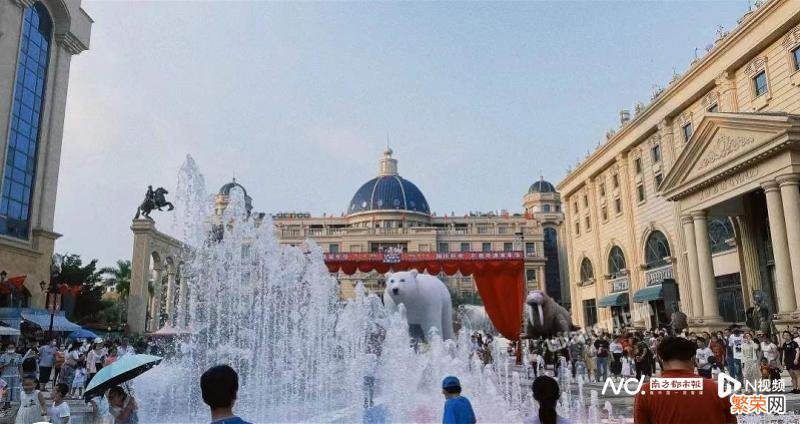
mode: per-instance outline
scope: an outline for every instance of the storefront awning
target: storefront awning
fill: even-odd
[[[45,314],[26,312],[22,312],[22,318],[40,327],[44,330],[48,330],[50,325],[50,314]],[[78,325],[71,322],[63,315],[53,315],[53,331],[61,332],[74,331],[82,328]]]
[[[596,307],[604,307],[621,306],[629,304],[629,296],[627,292],[622,292],[616,293],[601,298]]]
[[[663,298],[663,292],[661,283],[653,286],[647,287],[639,290],[634,293],[633,300],[636,303],[643,303],[651,301],[658,300]]]

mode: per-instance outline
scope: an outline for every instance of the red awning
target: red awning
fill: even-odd
[[[524,295],[524,257],[523,252],[513,251],[511,252],[473,252],[439,253],[428,252],[414,253],[333,253],[325,254],[325,262],[330,272],[341,272],[351,275],[359,271],[364,272],[377,271],[382,273],[416,269],[434,275],[443,272],[449,276],[459,272],[463,275],[472,275],[485,306],[486,311],[495,328],[507,339],[518,340],[520,335]]]

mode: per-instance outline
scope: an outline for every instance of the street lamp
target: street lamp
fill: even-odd
[[[57,311],[61,309],[61,295],[58,289],[58,287],[54,279],[51,279],[49,286],[43,281],[40,282],[40,288],[44,293],[46,289],[46,307],[50,315],[50,322],[48,332],[48,340],[52,340],[54,316]]]
[[[527,252],[526,251],[524,239],[524,232],[522,231],[515,232],[515,236],[518,240],[523,259],[523,269],[522,276],[523,280],[522,289],[522,296],[523,302],[525,301],[527,284],[527,272],[524,265],[525,264]],[[521,365],[523,356],[522,351],[523,347],[522,336],[525,327],[524,322],[524,303],[523,306],[523,310],[522,319],[520,323],[520,334],[517,349],[516,365]]]

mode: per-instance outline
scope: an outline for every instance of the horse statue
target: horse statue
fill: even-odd
[[[170,211],[174,209],[174,205],[166,200],[165,196],[169,192],[161,186],[154,191],[151,185],[148,188],[144,200],[138,208],[134,219],[139,219],[140,215],[152,221],[153,220],[150,216],[151,212],[156,209],[162,212],[162,207],[168,207],[167,211]]]

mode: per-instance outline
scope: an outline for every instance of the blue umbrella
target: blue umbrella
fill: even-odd
[[[84,329],[80,329],[70,333],[69,338],[74,339],[72,340],[83,339],[90,339],[92,340],[98,337],[96,334],[89,330]]]
[[[156,356],[144,354],[134,354],[132,355],[126,355],[118,359],[110,365],[104,367],[93,377],[85,391],[85,396],[87,399],[93,396],[102,394],[107,390],[114,386],[119,385],[140,375],[161,362],[163,358]]]

